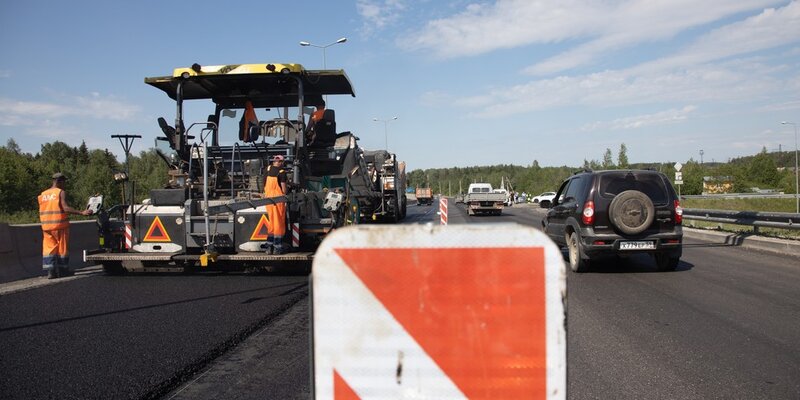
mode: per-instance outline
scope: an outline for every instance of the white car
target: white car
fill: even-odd
[[[546,207],[552,204],[553,199],[555,198],[556,194],[555,192],[545,192],[541,194],[532,198],[532,202],[536,204],[540,204],[540,206]]]

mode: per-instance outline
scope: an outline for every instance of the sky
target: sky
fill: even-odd
[[[365,149],[388,148],[413,169],[502,164],[529,165],[535,160],[542,166],[581,166],[584,160],[601,160],[608,147],[615,158],[623,142],[630,162],[667,162],[697,160],[722,161],[759,152],[796,149],[796,126],[781,121],[800,123],[800,1],[738,0],[507,0],[489,1],[435,0],[237,1],[74,1],[2,0],[0,4],[0,146],[13,138],[24,152],[38,153],[42,144],[60,140],[76,147],[84,140],[89,148],[106,148],[122,157],[122,148],[112,134],[140,134],[132,149],[135,154],[154,146],[160,116],[173,122],[176,106],[163,92],[143,83],[145,77],[170,75],[176,67],[250,63],[299,63],[310,69],[344,69],[355,87],[356,96],[330,96],[327,107],[336,110],[337,130],[354,132]],[[187,124],[201,121],[214,107],[196,100],[187,105]],[[299,46],[301,40],[323,47],[344,36],[348,41],[325,48]]]

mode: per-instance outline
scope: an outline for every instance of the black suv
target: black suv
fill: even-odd
[[[642,252],[653,254],[659,271],[675,270],[682,254],[682,210],[677,196],[667,177],[660,172],[649,170],[622,170],[590,171],[577,172],[561,185],[543,222],[543,231],[558,244],[568,248],[570,268],[576,272],[584,272],[589,269],[591,259]]]

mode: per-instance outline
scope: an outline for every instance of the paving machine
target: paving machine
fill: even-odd
[[[323,95],[355,95],[350,81],[343,70],[307,70],[298,64],[249,64],[206,66],[195,64],[189,68],[176,68],[171,76],[145,78],[145,83],[161,90],[176,102],[176,113],[173,126],[163,118],[157,119],[162,132],[156,141],[156,149],[169,167],[169,179],[164,188],[150,190],[148,199],[139,204],[122,204],[107,208],[96,206],[100,236],[100,248],[84,253],[84,260],[102,263],[108,273],[119,273],[134,269],[155,270],[298,266],[310,268],[313,252],[325,236],[337,227],[376,219],[374,215],[399,214],[401,206],[396,198],[386,205],[386,193],[405,185],[403,163],[402,179],[388,179],[382,158],[382,185],[375,186],[374,164],[370,168],[353,132],[337,132],[334,109],[324,109]],[[284,255],[265,252],[269,233],[267,205],[287,203],[285,247],[292,249]],[[283,156],[289,187],[283,196],[265,197],[264,190],[267,167],[276,155]],[[201,101],[206,108],[200,115],[209,114],[198,122],[187,121],[189,102]],[[399,172],[396,158],[391,154],[391,166]],[[320,113],[311,119],[315,106]]]

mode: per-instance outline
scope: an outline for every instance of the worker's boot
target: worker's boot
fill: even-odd
[[[74,274],[74,272],[68,267],[60,267],[58,268],[59,272],[59,276],[62,277],[66,277],[73,276]]]
[[[48,279],[55,279],[59,277],[58,270],[56,267],[53,267],[48,270]]]

